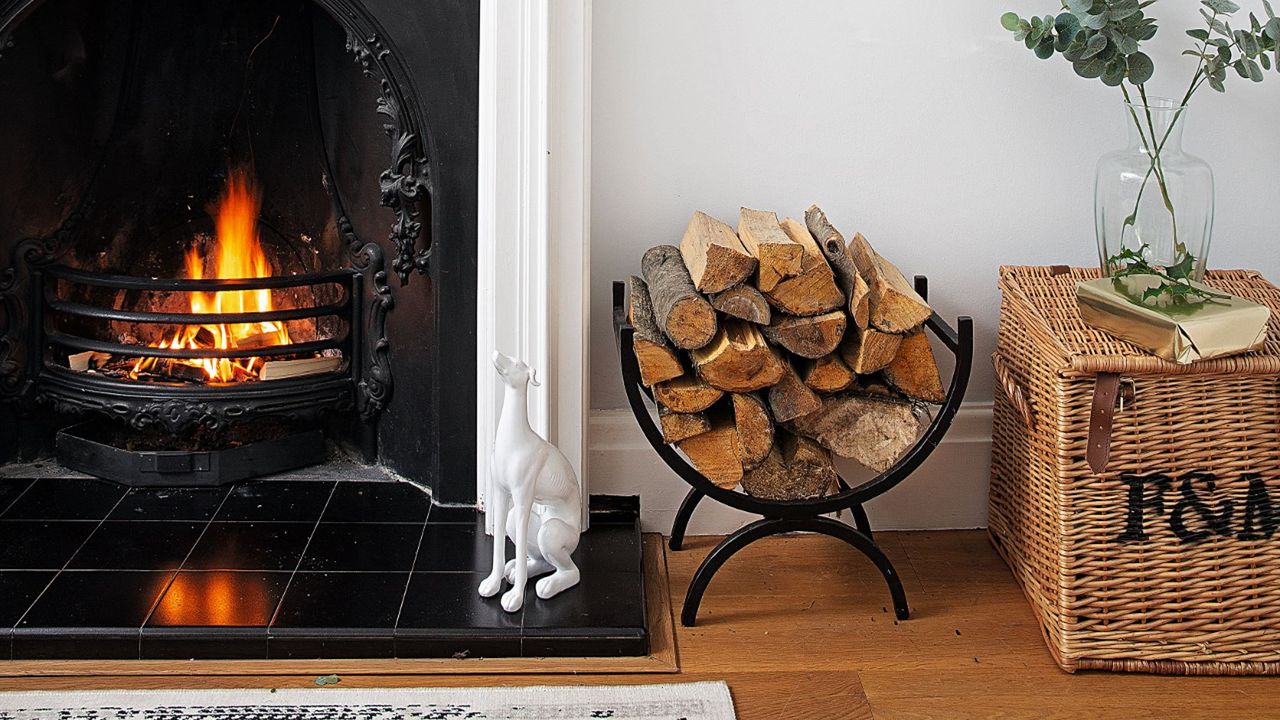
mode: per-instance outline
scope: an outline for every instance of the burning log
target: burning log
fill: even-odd
[[[268,361],[263,363],[259,376],[260,380],[265,381],[278,380],[334,372],[340,368],[343,360],[341,357],[314,357],[304,359]]]

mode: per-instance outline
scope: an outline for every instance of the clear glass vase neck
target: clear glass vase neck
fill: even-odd
[[[1188,110],[1186,106],[1181,106],[1171,100],[1160,98],[1150,98],[1149,103],[1126,103],[1124,109],[1129,138],[1129,145],[1132,149],[1148,154],[1158,150],[1162,156],[1182,152],[1182,138]]]

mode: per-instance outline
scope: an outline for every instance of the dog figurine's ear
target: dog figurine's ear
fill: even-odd
[[[540,387],[541,383],[537,379],[536,373],[536,369],[530,368],[530,384],[535,387]]]

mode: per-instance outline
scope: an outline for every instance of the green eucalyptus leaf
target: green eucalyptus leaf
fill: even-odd
[[[1272,65],[1271,56],[1264,54],[1258,55],[1258,60],[1261,65],[1264,71],[1269,71]]]
[[[1081,59],[1087,60],[1096,57],[1108,47],[1108,41],[1106,36],[1099,32],[1088,39],[1085,52],[1081,55]]]
[[[1249,78],[1254,82],[1262,82],[1265,77],[1258,63],[1251,59],[1245,59],[1246,65],[1249,74]]]
[[[1232,14],[1240,10],[1240,6],[1230,0],[1202,0],[1202,4],[1217,13],[1227,15]]]
[[[1201,42],[1207,42],[1210,36],[1208,31],[1204,29],[1193,29],[1186,32],[1187,35]]]
[[[1128,77],[1131,82],[1137,85],[1141,85],[1150,80],[1154,73],[1154,66],[1153,62],[1149,56],[1142,52],[1138,52],[1128,57]]]
[[[1236,71],[1242,78],[1249,79],[1250,77],[1250,73],[1247,64],[1247,58],[1241,58],[1236,61],[1232,65]]]
[[[1266,13],[1267,17],[1270,19],[1275,19],[1276,17],[1275,13],[1269,1],[1270,0],[1262,0],[1262,4]]]
[[[1100,14],[1094,15],[1087,15],[1082,19],[1081,23],[1083,27],[1095,30],[1100,30],[1108,24],[1109,20],[1109,14],[1105,11]]]
[[[1038,45],[1037,45],[1034,51],[1037,57],[1041,59],[1047,59],[1053,56],[1054,52],[1054,41],[1051,37],[1047,37]]]
[[[1110,34],[1111,42],[1117,51],[1123,55],[1131,55],[1139,51],[1139,44],[1137,40],[1118,32]]]
[[[1073,63],[1073,70],[1080,76],[1087,79],[1095,79],[1100,77],[1105,69],[1106,63],[1096,58],[1082,59]]]
[[[1264,27],[1263,32],[1274,42],[1280,43],[1280,18],[1272,17]]]
[[[1067,0],[1066,5],[1071,12],[1077,15],[1082,15],[1087,13],[1093,5],[1096,0]]]
[[[1103,83],[1109,87],[1117,87],[1124,81],[1126,74],[1125,64],[1123,59],[1116,59],[1106,64],[1105,68],[1100,78]]]
[[[1225,92],[1225,86],[1222,80],[1216,76],[1210,76],[1207,81],[1211,88],[1220,93]]]
[[[1002,27],[1010,31],[1015,31],[1019,29],[1021,20],[1017,13],[1011,12],[1007,12],[1002,15],[1000,20]]]

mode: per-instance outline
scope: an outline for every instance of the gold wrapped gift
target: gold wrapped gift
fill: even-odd
[[[1077,284],[1077,298],[1080,315],[1085,323],[1145,349],[1166,360],[1181,364],[1242,353],[1261,348],[1265,340],[1270,312],[1267,307],[1242,298],[1223,293],[1205,285],[1192,283],[1197,287],[1211,293],[1210,297],[1175,302],[1166,292],[1146,299],[1147,291],[1160,286],[1161,279],[1144,275],[1119,278],[1103,278]]]

